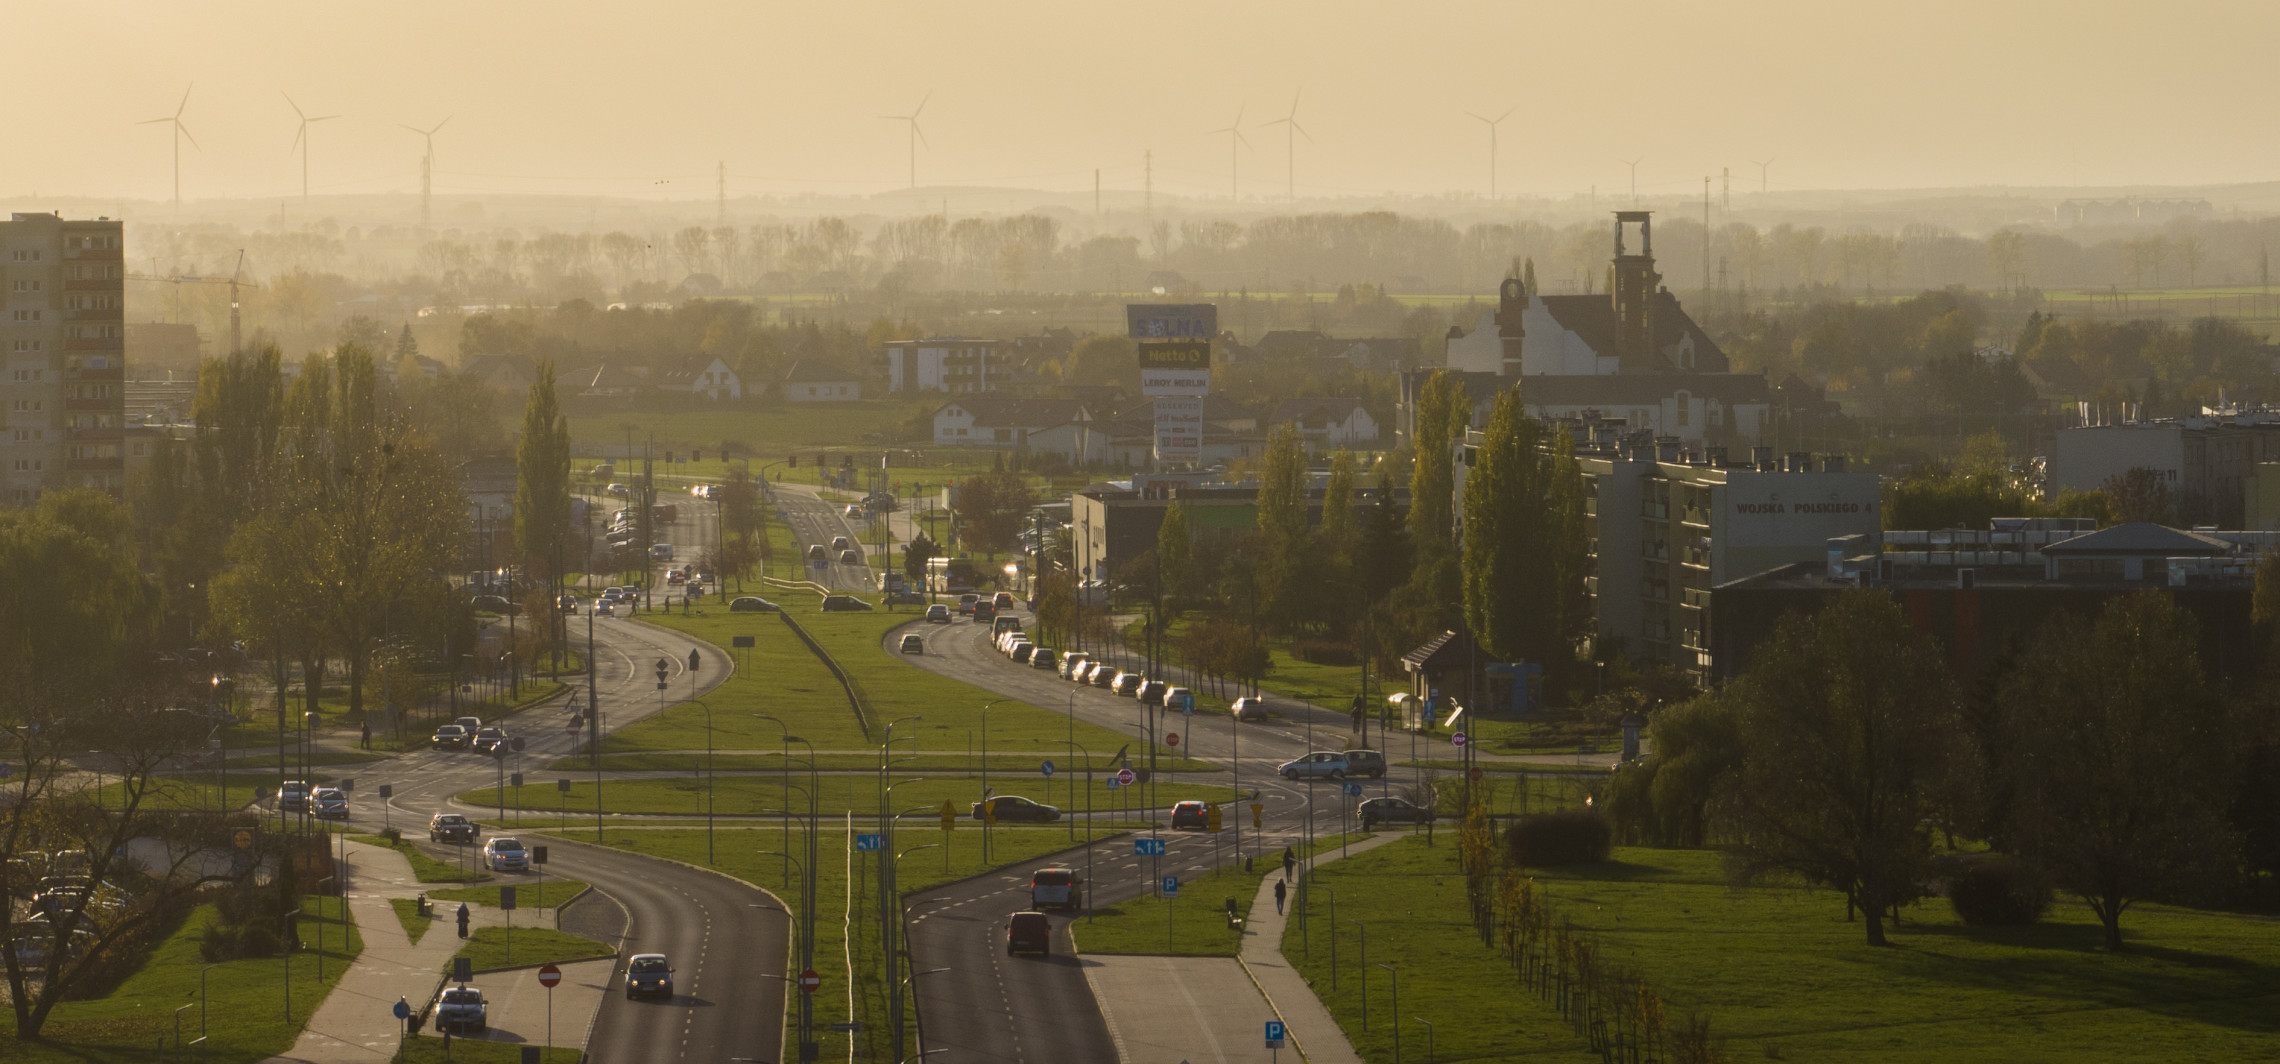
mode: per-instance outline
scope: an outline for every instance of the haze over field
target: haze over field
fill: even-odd
[[[2263,134],[2265,51],[2280,32],[2280,5],[1928,1],[1903,8],[1827,4],[1163,3],[1132,9],[1058,3],[761,5],[725,1],[664,4],[412,2],[357,8],[243,0],[191,5],[108,3],[20,5],[10,31],[28,42],[10,61],[16,85],[56,104],[12,111],[0,193],[22,210],[58,196],[150,204],[171,196],[168,129],[136,122],[172,114],[189,86],[181,191],[186,200],[298,198],[302,171],[287,93],[309,113],[342,116],[312,127],[311,190],[318,197],[417,192],[422,129],[450,119],[436,138],[436,192],[443,197],[519,193],[713,201],[724,162],[728,197],[867,196],[908,186],[912,174],[902,116],[925,100],[913,201],[881,200],[874,209],[895,212],[940,206],[925,188],[985,186],[1091,194],[1096,168],[1107,191],[1137,196],[1150,149],[1160,196],[1227,197],[1230,141],[1207,133],[1243,116],[1238,186],[1244,198],[1281,199],[1290,178],[1281,119],[1298,96],[1295,191],[1301,200],[1487,192],[1487,117],[1517,108],[1501,128],[1500,193],[1557,199],[1629,196],[1631,158],[1642,197],[1699,197],[1703,177],[1730,167],[1735,193],[1756,192],[1764,159],[1769,191],[2017,186],[2197,186],[2255,182],[2280,172],[2280,141]]]

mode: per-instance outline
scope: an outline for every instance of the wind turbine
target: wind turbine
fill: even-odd
[[[1286,200],[1295,202],[1295,135],[1306,135],[1312,144],[1312,138],[1296,121],[1295,117],[1300,95],[1294,92],[1294,98],[1289,112],[1285,118],[1263,123],[1261,129],[1280,124],[1286,126],[1286,163],[1289,168],[1286,180]]]
[[[1512,107],[1492,120],[1480,115],[1467,111],[1467,115],[1481,121],[1487,126],[1490,137],[1489,193],[1492,200],[1497,196],[1498,126],[1517,108]]]
[[[431,129],[423,130],[406,124],[401,127],[422,135],[426,146],[422,161],[422,225],[428,224],[430,219],[431,190],[432,186],[433,136],[455,116],[450,116]]]
[[[181,120],[193,84],[186,88],[184,96],[173,115],[143,121],[136,124],[170,123],[173,128],[173,204],[178,209],[180,204],[179,179],[179,148],[182,139],[189,138],[195,150],[199,149],[196,141],[188,132]]]
[[[1778,156],[1764,161],[1758,161],[1752,160],[1754,164],[1759,166],[1761,170],[1761,195],[1767,191],[1767,172],[1771,162],[1777,161]]]
[[[910,188],[915,191],[915,156],[917,145],[924,143],[931,147],[924,136],[917,118],[931,98],[931,91],[909,115],[901,116],[890,115],[878,116],[884,120],[900,121],[908,123]]]
[[[1626,160],[1617,160],[1625,163],[1630,169],[1630,195],[1631,205],[1635,209],[1638,204],[1636,188],[1636,167],[1643,157]]]
[[[1208,131],[1207,135],[1229,134],[1231,138],[1230,149],[1230,183],[1231,199],[1239,200],[1237,181],[1237,152],[1239,147],[1250,147],[1240,128],[1240,122],[1244,108],[1240,105],[1237,114],[1229,127]]]
[[[292,151],[294,147],[299,147],[303,156],[303,191],[304,207],[309,201],[309,139],[306,132],[310,124],[340,117],[340,115],[307,116],[289,96],[281,92],[300,120],[296,136],[288,151]]]

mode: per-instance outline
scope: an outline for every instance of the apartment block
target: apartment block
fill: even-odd
[[[941,337],[919,340],[886,342],[885,346],[890,393],[932,391],[956,394],[975,394],[999,391],[1010,375],[1012,361],[999,341],[959,337]]]
[[[119,494],[124,490],[124,333],[122,223],[108,219],[66,220],[54,214],[17,213],[0,225],[0,267],[5,273],[5,311],[0,313],[0,419],[0,503],[26,506],[47,490],[84,486]]]

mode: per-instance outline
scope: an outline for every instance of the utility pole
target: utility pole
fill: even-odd
[[[1147,220],[1152,222],[1153,218],[1152,199],[1152,148],[1144,151],[1144,214]]]
[[[1710,286],[1710,248],[1711,242],[1710,219],[1710,189],[1711,179],[1707,174],[1704,179],[1703,208],[1703,236],[1701,286],[1706,292]]]
[[[1101,214],[1101,170],[1097,167],[1094,174],[1095,180],[1095,213],[1096,217]]]
[[[725,185],[725,160],[718,162],[716,179],[717,185],[717,224],[726,226]]]
[[[1723,216],[1730,212],[1730,167],[1722,167],[1720,187],[1720,211]]]

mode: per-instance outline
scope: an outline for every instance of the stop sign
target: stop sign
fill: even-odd
[[[1453,733],[1451,740],[1453,745],[1460,748],[1465,746],[1468,741],[1468,737],[1464,732]]]
[[[1179,737],[1177,733],[1167,733],[1166,738],[1166,745],[1176,747],[1179,743]]]
[[[820,975],[812,969],[806,969],[801,972],[798,978],[798,982],[802,991],[806,993],[812,993],[820,987],[821,983]]]
[[[542,986],[550,989],[557,985],[561,979],[560,969],[555,965],[550,963],[539,968],[538,979]]]
[[[1119,786],[1132,786],[1137,778],[1133,770],[1126,768],[1118,771],[1114,777]]]

